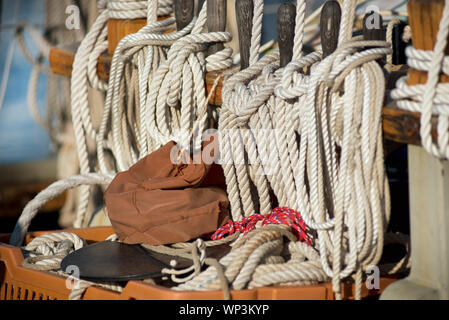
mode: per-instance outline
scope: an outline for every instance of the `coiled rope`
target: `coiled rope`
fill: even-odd
[[[127,5],[135,18],[142,14],[141,7],[132,2],[120,1],[109,1],[106,9],[102,12],[79,48],[75,59],[72,80],[72,115],[75,128],[79,159],[82,173],[86,173],[96,168],[89,164],[87,142],[88,137],[95,141],[100,172],[106,173],[126,170],[137,161],[167,142],[173,140],[184,146],[189,144],[192,131],[200,134],[204,131],[208,116],[204,80],[205,72],[229,68],[232,63],[232,51],[229,47],[205,59],[204,52],[207,43],[230,41],[231,35],[226,32],[203,32],[207,17],[205,4],[197,17],[181,31],[165,33],[176,26],[173,17],[158,22],[155,12],[159,12],[159,2],[148,1],[148,25],[135,34],[129,35],[122,39],[115,50],[112,60],[109,84],[102,83],[96,75],[96,62],[100,53],[107,47],[105,22],[111,17],[110,11],[114,10],[113,17],[129,17],[130,12],[115,11]],[[87,88],[88,80],[94,88],[107,89],[105,105],[100,125],[98,131],[94,130],[87,102]],[[87,187],[82,192],[75,227],[84,226],[89,222],[85,214],[89,193]],[[108,166],[105,150],[111,150],[117,168]],[[174,130],[182,131],[181,136],[174,134]],[[196,147],[200,145],[199,138]]]
[[[156,16],[158,2],[154,1],[122,1],[112,0],[110,1],[99,1],[98,5],[100,13],[86,36],[81,43],[78,49],[74,59],[71,83],[71,102],[72,118],[79,161],[81,174],[85,174],[93,171],[92,166],[89,161],[87,145],[89,138],[96,142],[97,138],[97,133],[92,124],[88,102],[88,90],[89,84],[94,88],[105,91],[107,89],[107,85],[99,79],[96,73],[96,65],[101,52],[107,48],[107,20],[112,17],[118,19],[134,19],[147,17],[147,15]],[[80,191],[80,197],[74,227],[86,226],[89,220],[85,217],[89,196],[89,187],[82,187]],[[148,5],[148,12],[142,12],[142,3]]]
[[[120,292],[124,289],[121,285],[114,283],[104,283],[94,282],[78,279],[68,273],[70,270],[65,271],[61,269],[61,262],[66,256],[76,250],[80,249],[86,245],[86,241],[73,233],[63,232],[59,232],[42,235],[34,239],[23,248],[25,251],[25,258],[22,263],[22,266],[29,269],[54,273],[65,278],[69,278],[75,281],[71,286],[71,292],[68,298],[70,300],[80,300],[88,287],[95,286],[114,291]],[[109,238],[105,240],[111,240]]]
[[[333,54],[321,61],[321,52],[316,52],[303,57],[300,38],[297,33],[302,31],[304,23],[303,1],[297,1],[297,20],[293,60],[285,69],[279,69],[277,52],[265,56],[258,61],[254,58],[256,45],[252,43],[250,67],[228,79],[223,90],[223,105],[220,119],[222,163],[226,177],[233,219],[239,220],[253,213],[255,209],[265,213],[271,210],[269,190],[273,191],[280,205],[289,207],[300,212],[314,239],[314,247],[317,252],[315,266],[321,270],[323,277],[311,277],[308,281],[321,281],[328,277],[333,278],[333,289],[337,298],[341,298],[341,281],[355,273],[356,285],[356,299],[361,297],[362,271],[369,266],[376,265],[380,259],[384,242],[384,234],[390,215],[388,183],[383,164],[382,135],[380,118],[385,89],[384,73],[375,61],[391,52],[390,45],[383,41],[362,41],[358,38],[352,38],[352,27],[356,1],[343,1],[343,13],[339,36],[339,47]],[[255,1],[252,41],[257,43],[262,1]],[[202,284],[198,277],[181,288],[200,288]],[[271,130],[272,134],[267,139],[256,132],[261,129]],[[293,273],[305,270],[306,266],[295,266]],[[310,77],[303,73],[303,67],[311,68]]]
[[[286,68],[279,68],[279,52],[275,51],[258,60],[259,47],[256,42],[261,30],[261,7],[264,1],[256,0],[255,7],[250,67],[234,75],[226,81],[223,93],[223,107],[220,113],[220,146],[233,217],[236,221],[253,213],[271,211],[270,188],[280,204],[300,212],[307,226],[312,246],[299,242],[286,226],[270,225],[259,228],[239,237],[232,245],[232,251],[217,263],[209,261],[212,266],[202,272],[197,268],[208,261],[201,251],[203,247],[200,241],[190,245],[195,262],[194,275],[176,279],[183,282],[173,290],[224,290],[227,298],[230,289],[254,288],[258,286],[315,284],[332,278],[336,297],[341,299],[341,280],[356,275],[356,299],[361,297],[362,270],[378,263],[385,241],[384,234],[389,218],[389,197],[387,180],[384,172],[380,115],[384,91],[384,74],[375,61],[390,52],[389,44],[382,41],[367,42],[351,38],[355,1],[344,2],[338,51],[321,61],[320,51],[303,57],[301,37],[296,34],[293,60]],[[180,97],[179,80],[167,82],[174,90],[164,95],[160,106],[173,106]],[[303,1],[298,0],[296,32],[301,32],[304,22]],[[269,136],[268,143],[265,136],[254,131],[279,128],[282,133]],[[160,121],[156,127],[159,132],[156,137],[161,139],[173,133],[162,128],[164,121]],[[13,243],[20,244],[23,237],[12,237]],[[304,66],[311,69],[310,76],[303,72]],[[407,267],[409,262],[405,257],[400,266]],[[159,78],[156,72],[150,87]],[[161,64],[160,78],[166,72]],[[179,61],[186,61],[187,51]],[[20,225],[27,225],[24,217]],[[168,51],[167,62],[172,57]],[[173,277],[180,275],[170,271]]]

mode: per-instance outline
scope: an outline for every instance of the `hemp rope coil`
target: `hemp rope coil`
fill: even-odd
[[[147,26],[121,40],[114,52],[111,67],[109,85],[102,83],[96,76],[96,63],[98,56],[107,45],[105,24],[110,15],[109,11],[116,7],[115,1],[110,1],[106,10],[102,12],[79,48],[75,59],[72,80],[72,115],[75,128],[79,159],[82,173],[90,172],[93,167],[89,164],[86,139],[91,138],[96,144],[99,170],[104,173],[122,171],[127,169],[137,161],[170,140],[186,145],[190,137],[189,132],[196,130],[201,135],[208,117],[204,83],[204,72],[228,68],[232,63],[232,50],[227,48],[206,58],[203,53],[208,42],[226,42],[232,39],[228,32],[202,33],[207,17],[205,4],[199,15],[183,30],[166,34],[164,33],[175,26],[173,17],[157,22],[156,13],[158,2],[148,1],[148,19]],[[107,89],[105,105],[98,133],[93,127],[87,103],[87,78],[94,87]],[[85,213],[89,193],[88,188],[84,188],[80,202],[75,226],[85,226],[89,220]],[[117,165],[116,169],[108,167],[105,152],[106,148],[110,150]],[[181,130],[181,137],[174,135],[168,128]],[[126,65],[126,60],[132,63]],[[129,18],[129,13],[124,15]],[[137,66],[136,72],[133,66]]]
[[[333,278],[333,288],[337,298],[341,298],[341,280],[356,273],[356,299],[361,298],[362,269],[378,263],[384,243],[383,237],[390,213],[388,183],[383,164],[382,135],[380,118],[385,88],[384,73],[375,60],[391,52],[390,45],[383,41],[361,41],[357,38],[352,38],[352,26],[356,1],[344,1],[338,48],[333,54],[321,61],[321,52],[316,52],[302,58],[302,44],[297,32],[301,32],[304,22],[303,1],[298,1],[296,30],[292,62],[282,70],[278,66],[278,52],[271,53],[257,61],[256,51],[260,27],[260,14],[264,1],[255,1],[250,66],[227,80],[223,89],[223,104],[220,116],[220,144],[223,167],[227,183],[233,219],[238,220],[256,211],[265,212],[270,210],[269,186],[281,205],[300,211],[315,240],[314,246],[318,253],[318,266],[325,276]],[[183,284],[182,288],[200,288],[202,284],[199,278]],[[256,130],[267,129],[274,131],[269,138],[262,139]],[[311,68],[310,77],[302,73],[302,68],[307,67]],[[287,272],[298,272],[306,267],[296,266]],[[309,282],[320,281],[324,278],[310,276]],[[264,163],[263,159],[269,159],[270,163]],[[376,48],[362,50],[367,46]],[[300,281],[307,281],[298,275]],[[282,277],[278,273],[272,277]],[[300,138],[298,148],[297,134]]]
[[[102,1],[98,2],[100,13],[86,36],[81,43],[78,49],[74,59],[71,83],[72,119],[75,133],[75,137],[81,173],[85,174],[91,171],[91,166],[89,162],[87,146],[87,139],[90,137],[94,142],[98,139],[91,120],[88,102],[88,89],[89,83],[94,88],[101,90],[106,90],[107,85],[100,80],[96,74],[96,64],[102,51],[107,48],[107,21],[110,17],[120,19],[142,18],[147,16],[148,12],[154,12],[158,9],[154,7],[155,1],[149,1],[148,11],[144,15],[140,7],[135,7],[139,1],[113,1]],[[85,226],[89,221],[85,217],[89,195],[89,187],[82,187],[80,191],[80,197],[78,205],[77,215],[74,224],[75,227]],[[157,13],[151,13],[152,16]]]
[[[91,286],[98,286],[102,288],[114,291],[120,292],[124,289],[121,285],[113,283],[100,283],[77,279],[62,270],[60,265],[64,257],[72,252],[86,246],[86,241],[73,233],[63,232],[56,233],[46,234],[35,238],[23,248],[25,258],[22,263],[22,266],[29,269],[54,273],[58,275],[75,281],[71,288],[71,292],[68,298],[70,300],[80,300],[84,294],[85,290]]]
[[[143,58],[148,60],[138,75],[147,75],[148,84],[142,84],[138,86],[152,88],[153,83],[161,88],[158,92],[170,89],[170,93],[156,95],[152,93],[151,97],[140,97],[141,102],[149,99],[144,108],[150,129],[157,129],[147,133],[152,139],[159,139],[150,151],[155,150],[168,140],[173,139],[182,145],[183,141],[159,129],[172,123],[161,114],[172,110],[176,119],[188,118],[197,113],[198,123],[184,122],[177,127],[186,132],[195,130],[201,134],[204,129],[207,118],[207,100],[205,96],[204,77],[205,72],[230,67],[232,50],[228,47],[204,59],[205,43],[230,41],[230,34],[226,32],[202,33],[207,17],[206,5],[204,5],[199,15],[183,30],[169,34],[161,34],[174,25],[174,18],[169,18],[160,22],[151,22],[138,33],[129,35],[121,40],[114,54],[110,82],[107,86],[107,94],[102,120],[98,135],[94,129],[90,118],[87,97],[88,81],[92,86],[102,89],[107,85],[99,80],[94,72],[88,72],[96,68],[89,65],[88,61],[96,63],[99,53],[104,49],[106,30],[106,22],[110,14],[109,10],[104,8],[81,44],[75,57],[72,78],[72,114],[81,169],[81,175],[58,181],[42,192],[26,206],[14,230],[11,243],[20,244],[32,218],[36,215],[39,207],[54,196],[56,188],[58,194],[67,189],[86,184],[109,184],[116,170],[108,170],[101,155],[106,143],[114,152],[133,139],[125,130],[123,137],[114,129],[124,124],[124,118],[117,118],[125,112],[119,112],[119,102],[116,83],[120,81],[124,60],[136,52],[137,59]],[[99,163],[101,169],[99,174],[90,172],[86,136],[96,139]],[[174,47],[167,52],[168,58],[160,67],[152,61],[152,52],[171,45]],[[120,170],[125,170],[137,160],[125,162],[119,152],[115,152],[116,158]],[[108,141],[103,140],[111,111],[113,120],[120,120],[110,124],[113,138]],[[77,216],[74,227],[80,227],[89,221],[82,210]],[[156,1],[148,1],[148,14],[155,21],[157,6]],[[84,189],[83,197],[80,202],[80,207],[85,208],[89,189]],[[190,94],[190,104],[182,101],[180,110],[174,110],[180,98],[188,99]],[[154,116],[162,118],[161,125],[151,125]],[[152,66],[159,69],[153,71],[155,77],[151,78],[147,72]],[[113,17],[129,17],[130,13],[121,16],[114,12]],[[146,50],[148,57],[142,57],[140,50]],[[145,126],[141,130],[142,135],[147,135]],[[151,101],[157,101],[157,106],[152,105]],[[108,8],[114,0],[107,2]],[[160,57],[164,56],[164,52],[160,52]],[[146,155],[143,151],[139,157]],[[121,1],[124,5],[128,1]],[[97,50],[98,45],[102,50]],[[191,35],[185,36],[191,31]],[[123,90],[123,86],[117,89]],[[154,113],[154,107],[158,113]]]
[[[340,45],[336,52],[322,61],[320,51],[302,57],[302,38],[296,34],[293,60],[284,70],[278,67],[279,54],[276,50],[258,60],[259,47],[256,43],[251,46],[251,64],[249,68],[234,75],[226,81],[223,93],[224,100],[219,123],[222,136],[220,142],[222,158],[234,221],[257,211],[264,212],[271,210],[268,188],[272,188],[280,203],[300,211],[313,236],[314,246],[308,246],[300,242],[283,226],[265,226],[240,237],[232,244],[233,250],[218,262],[207,259],[201,251],[204,247],[200,240],[190,244],[177,244],[179,254],[185,255],[185,246],[190,246],[195,267],[180,272],[164,271],[182,284],[171,289],[178,290],[207,290],[222,289],[229,299],[229,289],[240,289],[271,285],[315,284],[333,277],[333,288],[340,299],[340,280],[356,273],[356,298],[360,298],[360,293],[363,268],[377,263],[382,252],[384,227],[389,219],[388,187],[384,170],[380,124],[380,111],[384,89],[384,76],[381,69],[374,61],[390,52],[389,45],[383,41],[367,42],[351,38],[354,4],[347,1],[344,8],[340,36]],[[11,239],[11,244],[20,245],[31,220],[44,200],[49,200],[48,191],[44,191],[25,208]],[[113,175],[87,173],[72,179],[71,188],[83,184],[109,184]],[[173,106],[179,98],[180,79],[168,79],[161,88],[174,87],[176,94],[163,93],[159,106]],[[252,134],[254,129],[275,129],[278,123],[282,124],[280,137],[268,140],[271,144],[259,143],[266,141],[263,134]],[[259,39],[263,1],[257,0],[255,7],[253,38]],[[162,65],[157,70],[150,85],[164,82],[164,77],[170,69]],[[155,125],[157,139],[165,139],[174,133],[165,131],[166,119],[162,117],[161,126]],[[303,2],[299,0],[296,30],[301,33],[304,23]],[[63,181],[53,185],[52,196],[66,190],[67,184]],[[263,160],[263,152],[270,159],[275,151],[276,160],[272,169]],[[387,271],[410,266],[406,256],[399,266],[390,267]],[[250,178],[260,195],[253,204],[254,190],[250,190]],[[187,51],[181,55],[181,61],[190,61],[192,53]],[[206,271],[200,272],[198,267],[205,263],[212,265]],[[201,49],[200,41],[191,45],[193,51]],[[310,76],[303,74],[303,67],[311,68]],[[231,140],[223,133],[223,129],[230,129]],[[244,155],[248,155],[251,165],[246,167]],[[295,133],[301,136],[299,152]],[[193,270],[193,276],[177,277]],[[377,47],[359,52],[359,47]],[[243,128],[250,129],[243,133],[232,129]],[[78,121],[84,126],[82,116],[78,114]],[[166,62],[173,57],[168,51]],[[147,101],[155,101],[159,99],[147,97]],[[224,240],[235,241],[234,236]],[[197,36],[192,32],[191,41]],[[183,70],[188,67],[175,65]],[[207,37],[197,38],[210,41]],[[285,238],[290,241],[286,247]]]

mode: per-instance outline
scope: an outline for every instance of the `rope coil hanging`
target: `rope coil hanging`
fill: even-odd
[[[277,49],[258,60],[263,1],[257,0],[254,7],[253,38],[249,68],[235,74],[225,82],[219,121],[221,153],[234,222],[257,212],[268,213],[272,208],[270,193],[271,189],[281,205],[297,210],[304,220],[312,246],[297,241],[297,237],[284,225],[268,225],[237,237],[231,252],[216,264],[202,255],[202,244],[198,242],[196,266],[206,263],[212,266],[200,273],[197,266],[193,277],[177,278],[182,283],[173,290],[190,290],[241,289],[272,285],[296,285],[315,284],[332,278],[335,295],[340,299],[340,280],[356,274],[356,298],[360,298],[363,268],[377,264],[385,241],[383,237],[389,218],[388,186],[383,166],[382,138],[380,124],[380,112],[385,88],[383,71],[374,61],[391,52],[388,43],[381,41],[362,41],[352,36],[355,0],[344,2],[339,48],[324,60],[320,51],[303,56],[301,35],[306,23],[304,1],[299,0],[297,6],[295,42],[293,60],[284,68],[279,68],[279,53]],[[130,35],[121,41],[116,52],[138,68],[138,81],[148,75],[148,82],[133,88],[148,88],[147,97],[139,90],[134,101],[145,102],[147,124],[140,124],[140,129],[128,128],[123,104],[116,104],[123,92],[123,78],[119,73],[126,68],[122,60],[116,57],[110,83],[103,86],[109,93],[99,133],[90,130],[88,108],[74,111],[80,128],[98,142],[97,148],[109,148],[119,160],[118,168],[125,168],[141,156],[146,144],[148,150],[172,138],[185,147],[192,135],[176,136],[172,128],[198,128],[198,133],[203,130],[207,104],[203,82],[201,93],[193,98],[188,96],[201,90],[187,86],[189,77],[195,82],[207,70],[216,70],[227,66],[230,60],[229,50],[216,55],[217,60],[204,57],[205,43],[229,39],[228,33],[201,33],[205,18],[204,6],[199,17],[183,30],[186,34],[171,42],[171,48],[160,56],[166,58],[150,76],[146,71],[151,67],[150,46],[164,46],[167,40],[155,37],[154,33]],[[42,193],[42,198],[28,205],[10,242],[20,245],[30,220],[47,194]],[[83,174],[72,186],[88,183],[109,183],[113,173],[98,156],[102,174],[94,177],[92,173]],[[136,135],[148,135],[137,143],[141,148],[125,144],[132,129]],[[93,42],[103,44],[104,32],[97,26],[92,33]],[[90,78],[84,73],[83,80],[101,88],[102,84],[91,74]],[[153,33],[165,29],[167,22],[151,23]],[[86,72],[91,57],[84,57],[82,68]],[[92,57],[99,53],[99,49],[92,49]],[[105,9],[98,20],[106,19]],[[310,70],[310,76],[304,72],[305,67]],[[112,124],[107,133],[108,121]],[[194,110],[185,107],[194,105]],[[193,114],[198,122],[192,121]]]
[[[287,149],[283,149],[285,157],[280,157],[276,152],[278,147],[274,135],[268,136],[277,128],[277,124],[283,125],[284,121],[273,118],[271,113],[275,110],[284,109],[279,112],[274,112],[280,117],[291,117],[291,113],[282,101],[272,94],[280,80],[281,69],[279,69],[279,51],[275,50],[258,61],[258,49],[260,42],[261,27],[263,10],[263,1],[255,1],[250,52],[250,67],[234,75],[227,80],[223,88],[223,104],[220,116],[219,131],[221,135],[220,146],[222,157],[222,164],[226,177],[233,219],[238,220],[255,212],[269,212],[271,208],[268,189],[269,182],[277,195],[283,194],[284,182],[276,179],[276,174],[279,170],[279,162],[286,170],[290,156],[285,153]],[[297,6],[295,38],[293,53],[293,60],[301,59],[302,55],[302,34],[304,26],[305,2],[299,1]],[[298,61],[297,70],[318,61],[320,57],[319,53],[312,54]],[[244,153],[242,148],[246,148],[249,166],[245,165]],[[264,167],[268,160],[273,160],[273,155],[277,161],[270,162],[275,167]],[[257,199],[259,203],[253,203],[252,196],[254,192],[258,193]],[[280,127],[278,132],[283,136],[286,128]],[[285,206],[293,207],[289,203],[283,202]],[[241,143],[232,144],[232,141],[241,141]],[[264,141],[270,141],[270,145],[265,145]],[[256,186],[251,191],[250,184]],[[273,170],[273,174],[269,174],[268,170]]]
[[[337,298],[341,297],[340,281],[354,274],[356,278],[356,298],[360,298],[363,268],[378,264],[384,243],[383,236],[390,212],[388,183],[383,164],[382,136],[380,116],[385,88],[384,73],[375,60],[390,53],[389,44],[383,41],[362,41],[358,38],[352,38],[352,26],[356,1],[343,1],[343,13],[339,36],[339,45],[336,51],[322,61],[320,51],[302,57],[302,44],[297,32],[302,32],[304,23],[303,0],[297,3],[297,19],[293,59],[284,69],[278,67],[279,53],[274,51],[257,61],[256,51],[260,27],[260,13],[263,7],[263,1],[255,1],[250,67],[229,78],[223,87],[223,105],[220,116],[220,143],[222,163],[227,181],[233,219],[240,220],[256,211],[267,212],[271,210],[269,193],[270,187],[280,205],[289,207],[300,212],[313,237],[318,265],[326,277],[333,278],[333,288]],[[256,131],[261,129],[274,131],[269,137],[261,137]],[[310,76],[303,73],[304,66],[310,68]],[[189,288],[201,285],[193,279]],[[295,271],[287,271],[296,272],[304,268],[296,265]],[[267,165],[263,158],[271,160]]]
[[[108,168],[103,152],[105,147],[109,148],[117,161],[119,170],[125,170],[141,157],[158,148],[169,139],[173,139],[180,144],[188,145],[189,136],[183,140],[160,129],[170,127],[185,132],[195,131],[201,134],[208,119],[204,80],[205,72],[227,68],[232,64],[232,50],[227,47],[206,58],[203,52],[209,43],[230,41],[231,35],[226,32],[202,32],[208,15],[204,4],[198,18],[196,16],[189,25],[180,31],[164,34],[168,30],[174,27],[174,18],[156,21],[157,2],[153,1],[144,2],[148,4],[149,14],[154,20],[135,34],[128,35],[121,40],[114,53],[109,84],[105,84],[98,79],[95,71],[99,53],[106,49],[107,20],[110,14],[109,9],[103,9],[89,32],[81,44],[75,57],[72,78],[72,116],[75,129],[79,159],[81,164],[81,174],[54,183],[58,193],[81,185],[82,194],[79,204],[79,210],[74,224],[75,228],[87,225],[88,221],[85,211],[89,195],[89,185],[108,184],[117,170]],[[11,243],[20,244],[31,221],[41,206],[56,195],[52,184],[25,207],[13,233]],[[87,101],[88,83],[95,88],[108,90],[99,131],[94,130]],[[127,110],[123,105],[124,77],[123,72],[126,59],[139,68],[134,79],[140,78],[131,93],[138,96]],[[96,173],[91,172],[93,166],[89,161],[87,147],[88,137],[97,142],[97,153],[100,172]],[[131,135],[127,126],[127,117],[130,107],[136,115],[134,120],[140,116],[143,125]],[[148,142],[147,149],[135,150],[131,149],[132,139],[138,135],[149,138],[139,145],[144,146]],[[180,125],[179,120],[196,114],[197,123],[185,121]],[[180,97],[184,100],[190,98],[191,103],[180,102],[181,108],[177,107]],[[162,85],[162,90],[154,91],[149,88]],[[173,113],[171,118],[164,116],[167,110]],[[127,17],[130,13],[123,15],[114,15],[114,17]],[[141,13],[137,11],[135,18],[140,17]],[[100,7],[104,8],[105,3],[100,3]],[[152,59],[158,55],[160,60]],[[156,116],[159,123],[154,123]],[[165,90],[165,95],[160,93]]]
[[[128,17],[133,12],[134,18],[140,17],[143,11],[132,2],[122,2],[118,5],[112,0],[102,12],[79,48],[74,64],[74,71],[72,78],[72,112],[77,138],[78,152],[82,174],[90,172],[93,168],[89,163],[86,138],[92,139],[96,145],[99,170],[104,173],[127,170],[134,163],[170,140],[186,145],[191,136],[187,133],[195,129],[201,134],[204,130],[208,115],[204,81],[204,72],[228,68],[232,64],[230,48],[226,48],[206,58],[203,52],[211,42],[228,42],[232,36],[226,32],[203,32],[207,16],[206,5],[188,26],[176,32],[165,33],[176,26],[173,17],[158,22],[155,12],[159,12],[159,2],[148,0],[147,25],[136,33],[129,35],[122,39],[115,50],[112,60],[109,84],[101,83],[96,74],[96,62],[99,55],[107,46],[105,22],[111,17],[111,9],[114,17]],[[99,130],[94,130],[87,102],[87,81],[94,87],[106,90],[106,99]],[[82,192],[75,226],[85,226],[88,222],[85,214],[89,193],[87,187]],[[110,150],[118,168],[111,168],[105,153],[106,148]],[[126,5],[130,5],[126,14],[116,10]],[[181,137],[175,136],[171,130],[182,131]],[[181,108],[177,107],[180,100]]]
[[[89,85],[96,89],[103,91],[108,90],[106,100],[110,99],[113,86],[107,85],[99,79],[96,73],[96,64],[100,55],[108,46],[107,37],[107,22],[110,17],[118,19],[129,19],[144,18],[150,15],[152,19],[157,19],[158,1],[120,1],[114,0],[110,1],[100,1],[98,5],[100,13],[86,36],[81,43],[78,49],[74,59],[71,83],[72,119],[74,127],[76,144],[77,148],[81,174],[90,173],[93,169],[89,159],[87,146],[89,138],[95,143],[101,139],[102,126],[109,111],[107,104],[103,111],[102,123],[100,125],[99,133],[95,130],[91,119],[88,101],[88,89]],[[89,199],[89,187],[82,187],[80,191],[80,197],[78,205],[77,215],[74,224],[75,227],[86,226],[89,220],[85,218],[87,206]],[[99,147],[98,155],[100,168],[104,169],[104,156]],[[142,4],[148,5],[148,11],[142,12],[141,7]],[[136,7],[136,3],[140,3],[140,7]],[[110,68],[115,70],[115,64]],[[152,20],[148,20],[149,25]]]

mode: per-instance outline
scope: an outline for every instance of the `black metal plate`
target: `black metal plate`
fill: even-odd
[[[158,253],[144,248],[138,244],[131,245],[119,242],[107,241],[103,241],[87,246],[75,251],[64,258],[61,263],[61,270],[68,271],[74,278],[78,277],[76,273],[72,274],[74,268],[68,266],[73,266],[77,267],[79,271],[79,278],[85,280],[95,282],[125,282],[131,280],[141,280],[149,278],[159,278],[163,276],[161,272],[163,268],[171,268],[170,263],[171,259],[177,261],[175,269],[183,269],[192,265],[192,261],[184,258]],[[230,251],[229,245],[221,245],[219,246],[207,248],[207,256],[219,259]]]
[[[64,258],[61,264],[62,271],[73,270],[73,267],[68,269],[69,266],[76,266],[79,271],[79,278],[85,280],[96,282],[119,282],[133,280],[139,280],[149,278],[156,278],[162,276],[161,271],[164,268],[171,268],[169,264],[174,258],[177,262],[177,268],[184,268],[193,264],[190,260],[157,253],[145,249],[139,245],[132,245],[119,242],[107,241],[103,241],[82,248],[70,254]]]

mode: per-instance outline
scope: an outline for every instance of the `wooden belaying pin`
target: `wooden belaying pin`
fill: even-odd
[[[277,36],[279,48],[280,58],[280,66],[284,67],[291,61],[293,53],[295,27],[296,9],[295,5],[287,2],[280,5],[278,9],[277,16]]]
[[[253,0],[236,0],[235,6],[236,16],[238,31],[239,40],[240,58],[241,70],[247,69],[249,65],[250,51],[251,38],[252,30],[252,25],[254,5]]]
[[[207,0],[207,22],[208,32],[217,32],[226,30],[226,16],[227,4],[226,6],[227,0]],[[214,43],[209,47],[208,52],[208,56],[224,49],[223,43]]]
[[[383,31],[383,20],[382,15],[375,11],[371,11],[365,15],[363,21],[363,25],[362,32],[364,40],[383,40],[384,36]],[[384,64],[381,58],[376,60],[380,65]]]
[[[393,27],[392,36],[393,59],[392,63],[395,65],[401,65],[406,64],[406,59],[405,50],[408,44],[407,43],[403,41],[403,38],[404,30],[407,25],[408,24],[403,21],[402,21],[398,24],[397,24]],[[387,41],[389,40],[388,38]]]
[[[181,30],[187,26],[192,20],[194,15],[194,0],[174,0],[174,12],[176,21],[177,31]]]
[[[321,42],[323,54],[323,59],[333,53],[336,49],[338,45],[338,41],[339,33],[341,18],[341,8],[339,2],[334,0],[330,0],[325,3],[323,7],[321,12],[320,23],[320,30]]]
[[[377,12],[373,11],[367,13],[364,18],[363,21],[363,36],[364,40],[382,40],[383,38],[383,20],[382,15]]]

